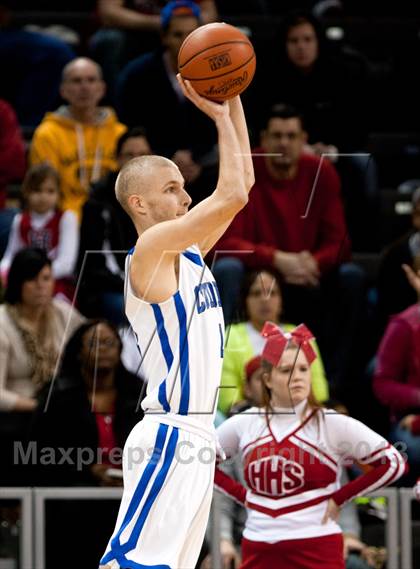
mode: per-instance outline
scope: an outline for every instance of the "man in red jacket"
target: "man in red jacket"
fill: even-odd
[[[363,287],[363,273],[360,268],[348,262],[351,253],[340,190],[340,180],[331,162],[325,157],[319,157],[305,152],[306,136],[301,116],[294,108],[282,104],[273,106],[261,138],[261,147],[254,150],[255,185],[247,205],[237,216],[215,248],[215,274],[218,281],[227,322],[235,319],[235,307],[244,268],[260,269],[267,266],[276,268],[284,278],[285,317],[294,322],[307,322],[317,333],[317,337],[340,362],[330,364],[330,373],[335,375],[337,366],[343,369],[343,353],[349,354],[351,336],[355,331]],[[332,294],[336,297],[339,305],[333,302]]]

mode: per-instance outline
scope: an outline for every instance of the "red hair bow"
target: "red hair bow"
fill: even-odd
[[[284,333],[278,326],[271,322],[266,322],[262,330],[261,335],[267,339],[262,354],[262,359],[266,360],[275,366],[279,365],[280,360],[289,341],[297,345],[304,353],[308,361],[309,365],[315,360],[317,356],[309,341],[314,338],[310,330],[303,324],[298,325],[291,333]]]

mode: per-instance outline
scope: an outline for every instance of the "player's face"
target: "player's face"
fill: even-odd
[[[303,150],[304,145],[306,141],[306,135],[299,118],[294,118],[284,119],[275,117],[269,120],[267,127],[262,136],[261,143],[264,150],[268,154],[267,158],[275,168],[282,168],[287,169],[296,164]]]
[[[142,156],[151,154],[151,149],[148,140],[143,136],[135,136],[127,139],[122,146],[120,152],[118,156],[118,162],[120,169],[130,160],[134,158]]]
[[[45,213],[57,206],[59,197],[59,189],[56,181],[53,177],[48,177],[35,189],[30,191],[26,196],[29,210],[40,214]]]
[[[44,307],[51,302],[54,288],[54,281],[51,268],[49,265],[45,265],[33,279],[25,281],[22,286],[21,299],[22,304],[32,308],[39,308]]]
[[[61,86],[61,95],[69,104],[78,109],[88,109],[96,107],[103,96],[105,92],[105,85],[100,75],[98,68],[92,62],[86,61],[79,61],[69,70]]]
[[[319,53],[319,48],[317,36],[313,26],[309,23],[302,23],[290,29],[286,41],[286,49],[288,57],[293,64],[300,68],[305,69],[310,68],[315,62]]]
[[[120,342],[113,330],[103,323],[101,323],[88,329],[83,338],[81,355],[82,365],[91,370],[108,370],[116,368],[118,364],[120,356]]]
[[[187,16],[183,17],[173,17],[167,30],[163,36],[162,41],[163,45],[168,49],[172,59],[176,62],[181,45],[188,35],[198,27],[198,20],[194,17]]]
[[[183,216],[188,210],[188,208],[191,203],[191,199],[184,187],[184,180],[178,168],[174,165],[169,165],[162,168],[157,169],[150,178],[151,189],[148,193],[146,203],[149,215],[153,224],[164,221],[173,220]]]
[[[259,329],[266,321],[271,321],[278,322],[282,309],[282,299],[280,290],[276,279],[268,273],[263,271],[259,274],[250,288],[246,301],[247,312],[250,321]]]
[[[309,396],[311,384],[311,373],[309,364],[303,351],[295,349],[286,349],[282,356],[279,366],[273,368],[270,376],[265,380],[267,385],[271,390],[272,404],[279,407],[290,407],[291,403],[297,405]]]

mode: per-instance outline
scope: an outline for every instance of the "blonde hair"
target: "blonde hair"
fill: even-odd
[[[131,217],[132,213],[129,206],[128,199],[132,194],[142,194],[145,190],[147,174],[155,167],[161,167],[176,166],[173,162],[167,158],[155,155],[145,155],[133,159],[126,163],[120,171],[116,181],[115,192],[117,200],[123,208]]]

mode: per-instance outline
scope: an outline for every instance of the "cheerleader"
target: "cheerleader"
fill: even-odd
[[[215,482],[217,487],[245,506],[247,510],[247,518],[242,541],[242,569],[340,569],[344,569],[343,540],[337,520],[341,506],[356,497],[392,483],[404,473],[406,467],[402,456],[382,437],[357,420],[320,407],[314,399],[311,388],[311,366],[316,356],[309,342],[313,334],[302,324],[289,334],[285,334],[273,323],[265,323],[262,333],[266,340],[262,356],[264,396],[264,408],[252,408],[225,421],[218,429],[218,436],[221,447],[228,458],[241,453],[246,488],[217,468]],[[364,474],[340,487],[341,469],[356,461],[363,466]]]

